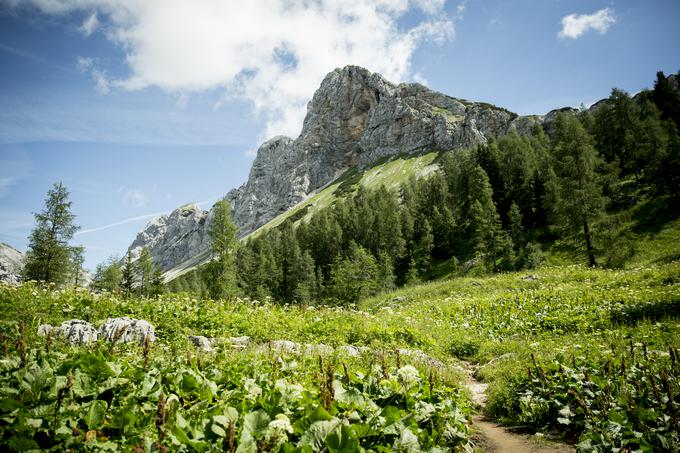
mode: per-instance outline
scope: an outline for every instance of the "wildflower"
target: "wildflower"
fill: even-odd
[[[419,373],[417,369],[410,365],[407,365],[397,370],[397,377],[400,383],[406,388],[410,388],[414,385],[420,380]]]
[[[285,414],[278,414],[275,419],[271,421],[268,425],[265,437],[266,440],[278,446],[288,441],[287,434],[291,434],[294,432],[289,419]]]

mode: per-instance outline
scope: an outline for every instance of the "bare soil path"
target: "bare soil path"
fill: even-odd
[[[487,453],[571,453],[575,451],[574,447],[566,444],[538,438],[532,435],[515,432],[481,415],[475,415],[473,419],[473,426],[476,430],[473,439],[478,448]],[[482,410],[486,404],[487,397],[486,392],[488,384],[479,382],[475,377],[475,368],[469,364],[465,364],[467,375],[466,387],[470,390],[473,400]]]

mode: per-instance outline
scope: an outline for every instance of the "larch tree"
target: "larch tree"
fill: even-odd
[[[593,267],[597,265],[593,240],[592,226],[594,221],[604,213],[606,199],[602,194],[602,187],[600,183],[600,177],[596,171],[600,163],[600,158],[594,146],[592,137],[588,133],[576,117],[559,114],[556,120],[556,139],[552,150],[555,180],[551,190],[555,192],[553,196],[553,223],[560,226],[567,232],[581,232],[589,265]]]
[[[212,248],[213,260],[208,266],[208,288],[211,298],[216,299],[235,296],[238,291],[236,272],[236,259],[238,247],[237,228],[232,221],[230,204],[225,198],[215,203],[213,221],[209,233],[212,239]]]
[[[123,293],[124,297],[129,297],[132,293],[136,282],[135,273],[135,267],[131,257],[130,251],[126,255],[124,263],[121,269],[121,274],[120,287]]]
[[[71,212],[71,204],[68,189],[59,181],[48,191],[44,209],[40,212],[35,214],[36,225],[29,237],[29,248],[25,261],[23,272],[24,280],[36,280],[60,284],[65,283],[69,276],[69,272],[72,268],[71,263],[71,250],[68,244],[79,227],[74,224],[74,216]]]

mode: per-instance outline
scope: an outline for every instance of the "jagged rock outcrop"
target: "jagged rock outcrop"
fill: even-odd
[[[154,262],[164,270],[170,269],[178,264],[188,260],[209,249],[210,243],[208,225],[211,220],[211,214],[194,204],[188,204],[176,209],[172,213],[153,218],[137,236],[129,248],[133,260],[137,259],[141,253],[143,247],[148,247]]]
[[[4,282],[13,285],[17,285],[20,279],[19,277],[21,269],[23,265],[24,257],[23,253],[4,243],[0,243],[0,282]]]
[[[122,343],[133,342],[144,344],[148,338],[151,342],[155,341],[154,327],[148,321],[128,318],[129,317],[123,317],[119,318],[108,318],[99,330],[99,338],[113,343],[124,342]]]
[[[233,206],[233,217],[242,234],[247,234],[306,198],[309,194],[331,182],[352,166],[364,168],[387,156],[433,149],[448,150],[468,148],[506,134],[513,128],[521,132],[528,132],[534,124],[541,121],[539,117],[519,117],[513,113],[488,104],[463,101],[433,91],[419,84],[392,84],[379,75],[354,65],[333,71],[326,76],[310,103],[300,136],[295,140],[285,137],[277,137],[266,142],[259,149],[247,182],[227,195]]]
[[[243,236],[255,230],[333,181],[351,167],[366,168],[385,157],[427,150],[454,150],[467,148],[507,134],[514,129],[521,133],[528,133],[534,125],[542,122],[542,116],[521,117],[509,111],[484,103],[479,103],[453,98],[413,83],[394,85],[378,74],[356,66],[348,66],[333,71],[327,75],[309,103],[301,134],[295,139],[279,136],[266,141],[259,149],[246,183],[228,193],[227,198],[232,204],[234,222]],[[151,221],[129,247],[134,259],[145,245],[149,248],[153,259],[166,271],[173,268],[167,275],[207,260],[209,256],[211,214],[190,204]]]

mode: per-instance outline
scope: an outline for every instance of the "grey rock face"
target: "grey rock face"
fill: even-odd
[[[98,331],[89,322],[75,319],[62,322],[58,329],[58,335],[65,338],[70,343],[75,345],[88,344],[98,340]],[[49,329],[44,329],[45,331],[49,331]]]
[[[486,104],[463,101],[433,91],[419,84],[392,84],[379,75],[355,66],[348,66],[329,73],[311,100],[300,136],[295,140],[283,137],[277,137],[263,144],[259,150],[246,184],[228,195],[234,210],[234,221],[240,228],[241,234],[247,234],[304,199],[313,192],[327,185],[352,166],[367,167],[388,156],[427,150],[453,150],[467,148],[507,134],[513,129],[523,133],[541,120],[537,117],[520,117],[508,111]]]
[[[148,247],[153,261],[164,270],[170,269],[179,263],[183,262],[210,248],[209,227],[212,220],[210,213],[201,209],[196,204],[189,204],[176,209],[170,215],[163,215],[152,219],[138,235],[129,248],[133,260],[138,259],[144,247]]]
[[[23,265],[24,257],[23,253],[4,243],[0,243],[0,282],[4,282],[13,285],[17,285],[19,282],[19,277],[21,269]]]
[[[541,117],[519,117],[513,113],[488,104],[464,101],[435,92],[419,84],[392,84],[379,75],[354,65],[332,71],[327,75],[309,103],[301,134],[295,139],[279,136],[266,141],[259,149],[246,183],[228,193],[226,198],[231,202],[234,222],[243,236],[255,230],[334,180],[351,167],[365,168],[386,157],[428,150],[458,150],[485,143],[491,138],[498,138],[514,130],[525,134],[533,125],[541,122]],[[164,270],[185,268],[190,260],[200,254],[203,261],[208,260],[210,214],[193,206],[187,206],[151,221],[130,246],[130,250],[136,259],[144,246],[149,247],[152,257]]]
[[[133,319],[126,317],[120,318],[108,318],[99,331],[100,338],[112,342],[137,342],[141,344],[145,343],[148,336],[150,341],[155,341],[154,328],[148,321]]]

